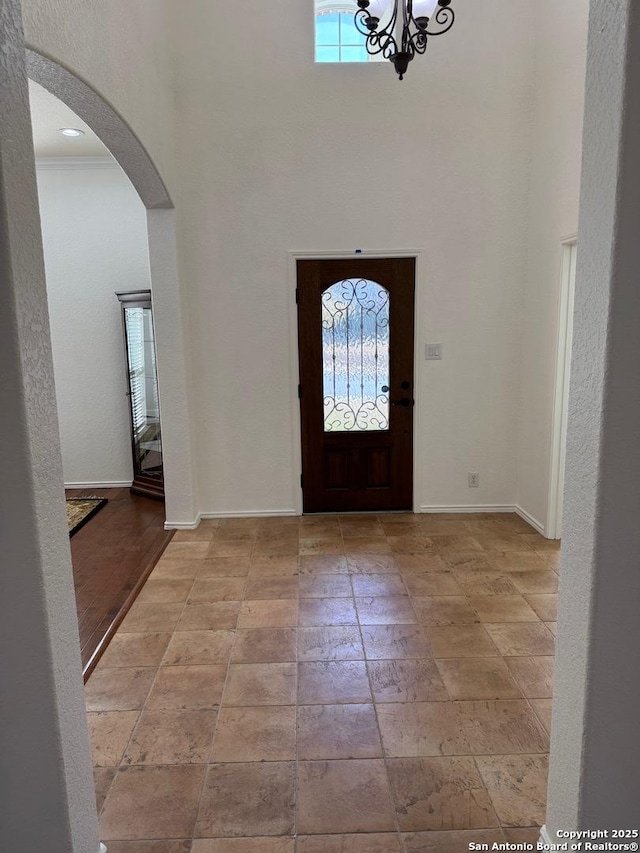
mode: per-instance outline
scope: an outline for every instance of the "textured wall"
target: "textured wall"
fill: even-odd
[[[640,142],[640,10],[635,0],[593,0],[590,24],[584,136],[584,155],[568,438],[563,551],[548,817],[550,833],[560,829],[638,829],[640,742],[637,729],[640,716],[640,677],[637,660],[640,643],[640,524],[640,402],[638,376],[640,361],[640,290],[637,283],[640,266],[640,170],[637,153]]]
[[[546,524],[549,486],[551,443],[561,272],[561,239],[577,231],[580,176],[586,39],[589,0],[566,0],[562,3],[544,0],[537,4],[532,136],[529,143],[531,152],[531,173],[527,237],[527,267],[522,312],[522,361],[518,461],[518,504],[542,525]]]
[[[424,248],[418,289],[422,309],[417,331],[421,352],[427,340],[444,343],[444,361],[419,364],[418,402],[422,431],[415,437],[422,485],[417,501],[422,505],[514,504],[515,490],[520,326],[525,264],[527,174],[532,87],[532,27],[536,10],[526,3],[464,4],[452,32],[431,44],[428,56],[416,60],[402,84],[388,65],[314,66],[312,3],[282,0],[276,17],[268,4],[227,4],[224,14],[207,0],[190,0],[174,7],[175,44],[190,47],[178,53],[178,205],[182,270],[190,317],[201,510],[208,512],[288,509],[294,508],[299,473],[292,461],[292,414],[298,406],[292,390],[289,314],[292,295],[287,277],[287,251]],[[481,489],[468,490],[467,472],[480,471]],[[282,49],[282,20],[294,35]]]
[[[93,853],[97,848],[97,824],[82,682],[79,640],[64,503],[45,284],[23,47],[19,23],[19,2],[3,0],[0,4],[0,315],[0,471],[0,673],[1,742],[0,755],[0,848],[4,851],[49,851],[53,853]]]
[[[42,168],[37,172],[57,396],[65,483],[120,483],[132,480],[132,467],[126,375],[120,307],[114,291],[148,289],[150,285],[145,209],[125,175],[117,168],[66,168],[63,160],[59,166]]]

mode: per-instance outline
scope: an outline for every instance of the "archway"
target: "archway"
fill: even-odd
[[[97,92],[72,72],[52,59],[27,47],[26,60],[28,76],[72,109],[101,139],[132,183],[147,210],[150,270],[157,344],[160,405],[162,416],[167,527],[194,527],[197,522],[187,387],[187,365],[176,248],[175,212],[172,200],[159,172],[142,143],[122,116]]]

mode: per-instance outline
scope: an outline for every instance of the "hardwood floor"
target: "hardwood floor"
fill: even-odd
[[[71,547],[84,677],[87,679],[112,636],[139,592],[141,587],[172,537],[173,532],[164,530],[164,506],[162,502],[130,494],[127,488],[119,489],[91,490],[92,495],[109,498],[108,504],[71,538]],[[73,497],[89,493],[85,490],[67,490],[67,497]]]

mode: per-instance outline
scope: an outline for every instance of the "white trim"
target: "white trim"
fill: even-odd
[[[553,843],[550,836],[548,831],[546,825],[543,825],[540,829],[540,834],[539,841],[545,846],[549,849],[552,849],[552,845]]]
[[[543,536],[545,536],[545,529],[543,524],[528,513],[528,512],[518,505],[514,506],[514,511],[525,521],[531,526],[539,533]]]
[[[107,848],[105,844],[104,843],[100,843],[98,853],[107,853]]]
[[[517,513],[516,507],[512,505],[421,505],[417,511],[420,513],[458,513],[462,514],[469,513]]]
[[[65,489],[100,489],[123,488],[129,488],[132,484],[132,480],[126,480],[128,481],[112,482],[87,482],[65,483],[64,485]]]
[[[566,441],[570,367],[573,331],[573,307],[575,291],[577,252],[577,240],[575,235],[562,239],[562,261],[561,284],[558,314],[558,330],[555,375],[555,387],[552,426],[548,501],[547,516],[544,534],[549,539],[559,539],[562,531],[562,519]]]
[[[88,156],[86,157],[40,157],[36,158],[36,166],[37,170],[76,170],[99,169],[119,169],[121,168],[114,158],[105,156]]]
[[[420,354],[422,345],[419,333],[421,294],[419,271],[421,267],[421,256],[424,249],[386,250],[355,249],[357,250],[288,251],[290,363],[291,388],[293,404],[291,408],[292,422],[293,491],[296,515],[303,515],[303,494],[299,479],[302,471],[301,424],[301,409],[298,394],[298,386],[300,382],[298,340],[298,324],[296,298],[297,278],[297,260],[358,259],[414,258],[416,262],[415,279],[414,336],[415,343],[414,364],[414,437],[419,434],[420,419],[419,415],[420,407],[416,392],[421,386],[423,363]],[[419,485],[421,471],[418,458],[414,447],[413,460],[413,511],[417,511],[420,490]]]

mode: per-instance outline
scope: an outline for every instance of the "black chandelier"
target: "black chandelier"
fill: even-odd
[[[367,37],[366,46],[369,55],[381,54],[394,64],[396,71],[401,81],[406,72],[409,64],[416,54],[425,54],[428,37],[443,34],[452,28],[455,18],[455,12],[450,8],[451,0],[357,0],[358,10],[355,15],[355,24],[359,32]],[[393,10],[387,24],[380,29],[381,19],[390,7],[393,1]]]

